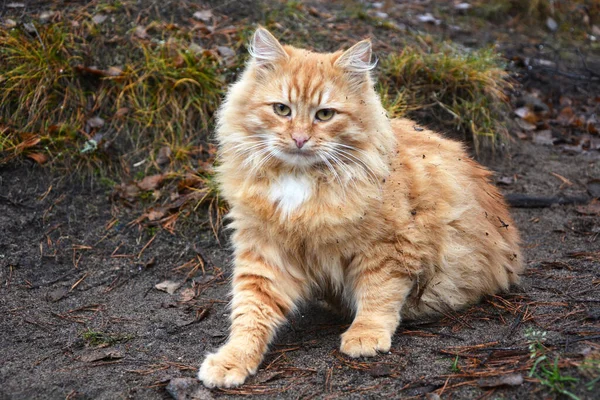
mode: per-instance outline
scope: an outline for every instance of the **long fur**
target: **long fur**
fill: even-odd
[[[445,139],[430,130],[415,129],[414,122],[404,119],[389,120],[369,76],[371,52],[370,43],[365,40],[344,53],[319,54],[280,44],[261,27],[254,36],[254,57],[237,83],[232,86],[218,114],[217,137],[219,144],[218,178],[222,193],[232,207],[230,213],[235,259],[230,339],[217,353],[208,355],[198,374],[206,386],[232,387],[243,383],[247,376],[256,372],[274,332],[298,302],[322,293],[351,309],[355,320],[342,336],[341,351],[351,357],[370,356],[390,350],[392,336],[402,318],[415,318],[459,309],[477,301],[483,295],[504,290],[517,281],[523,266],[519,248],[519,236],[501,195],[489,182],[490,172],[468,157],[461,144]],[[329,121],[316,121],[315,112],[324,108],[337,110]],[[301,151],[296,148],[292,137],[299,132],[310,137]],[[291,107],[291,116],[278,115],[272,107],[278,102]]]

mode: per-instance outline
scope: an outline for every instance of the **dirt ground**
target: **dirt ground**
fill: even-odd
[[[113,198],[111,191],[101,184],[64,177],[29,161],[19,160],[0,166],[0,399],[133,399],[242,398],[252,394],[263,398],[300,399],[437,397],[462,399],[493,398],[513,399],[534,398],[544,399],[560,396],[529,375],[532,363],[526,333],[532,328],[547,332],[545,344],[550,358],[557,357],[562,375],[578,379],[577,384],[564,386],[582,399],[600,398],[600,383],[587,389],[586,384],[598,376],[598,370],[585,370],[586,360],[600,360],[600,220],[596,210],[579,205],[556,205],[544,208],[512,208],[512,214],[521,233],[527,266],[521,285],[463,311],[434,321],[404,322],[394,337],[391,353],[370,359],[351,360],[338,352],[339,336],[350,324],[317,302],[308,305],[280,331],[258,373],[237,390],[205,390],[193,379],[205,354],[225,342],[229,324],[227,307],[232,255],[224,232],[217,240],[205,221],[187,222],[173,233],[135,223],[145,205],[136,203],[131,209]],[[580,141],[552,127],[556,145],[530,137],[514,140],[506,151],[486,163],[503,192],[553,197],[586,196],[600,176],[600,151],[572,147]],[[532,73],[523,79],[524,89],[542,92],[559,102],[555,88],[575,99],[591,97],[598,87],[547,73],[541,77]],[[382,34],[375,44],[381,48],[393,46],[395,31],[371,31],[364,24],[340,34],[334,31],[332,41],[315,47],[335,47],[349,37]],[[231,15],[232,21],[261,19],[251,1],[224,2],[218,12]],[[521,374],[525,383],[513,387],[483,380],[512,373]],[[505,53],[520,59],[539,55],[541,51],[500,45]],[[471,33],[449,29],[450,38],[466,42],[474,39]],[[340,5],[315,2],[315,8],[334,13]],[[393,6],[387,13],[400,25],[404,14]],[[173,295],[155,286],[166,281],[175,282]],[[159,5],[177,17],[177,1]],[[176,386],[177,378],[190,378],[188,387]],[[485,44],[497,39],[487,34],[477,38]],[[433,2],[417,2],[430,11],[435,9]],[[32,2],[35,12],[44,8],[44,2]]]
[[[110,204],[105,189],[74,183],[60,184],[44,170],[32,165],[8,165],[0,168],[0,305],[1,399],[113,399],[120,398],[153,399],[170,398],[164,386],[175,377],[193,377],[205,353],[224,342],[228,327],[227,308],[231,254],[223,237],[220,246],[208,228],[199,228],[195,235],[172,235],[160,231],[149,245],[150,234],[127,225],[137,213]],[[579,214],[575,206],[558,206],[542,209],[513,209],[514,218],[523,236],[523,245],[528,267],[521,286],[459,314],[428,324],[404,323],[395,336],[391,354],[358,361],[348,359],[338,353],[339,335],[348,323],[317,304],[310,304],[281,330],[259,372],[242,389],[205,392],[216,398],[235,397],[249,393],[264,394],[265,398],[345,398],[415,396],[464,381],[459,376],[450,379],[454,357],[442,352],[456,346],[486,345],[491,348],[510,349],[508,357],[528,356],[524,333],[527,327],[537,326],[548,333],[548,344],[555,344],[561,353],[579,360],[591,347],[597,349],[600,327],[598,243],[600,219]],[[570,156],[550,147],[524,145],[493,166],[499,177],[517,175],[519,180],[506,191],[545,195],[563,193],[561,180],[549,174],[555,171],[575,183],[600,175],[600,159],[597,154]],[[515,389],[496,389],[493,395],[508,398],[548,398],[541,386],[528,382]],[[204,271],[187,280],[175,268],[199,256],[204,260]],[[487,392],[467,384],[448,390],[454,398],[477,398]],[[154,288],[165,279],[179,282],[182,286],[172,295]],[[587,258],[575,258],[572,253],[596,251]],[[572,194],[585,192],[577,183],[567,190]],[[595,398],[591,391],[579,390],[581,398]],[[103,333],[96,341],[85,332]]]

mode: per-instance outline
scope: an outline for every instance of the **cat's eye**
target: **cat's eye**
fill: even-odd
[[[322,121],[327,121],[331,119],[334,116],[335,112],[333,109],[320,109],[322,110],[318,110],[315,116],[317,120]]]
[[[284,117],[287,117],[291,115],[291,108],[288,106],[284,104],[280,103],[273,104],[274,112],[277,114]]]

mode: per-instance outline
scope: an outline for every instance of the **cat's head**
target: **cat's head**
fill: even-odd
[[[259,28],[253,36],[249,50],[251,58],[242,77],[231,89],[219,115],[218,137],[224,151],[242,158],[253,167],[264,168],[272,165],[291,169],[309,169],[317,166],[327,168],[362,163],[373,164],[373,160],[364,160],[369,157],[377,157],[389,149],[389,136],[389,123],[378,96],[374,90],[370,72],[375,66],[372,57],[372,46],[369,40],[360,41],[347,50],[333,53],[317,53],[280,44],[276,38],[264,28]]]

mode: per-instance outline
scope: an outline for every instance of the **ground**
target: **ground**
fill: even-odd
[[[600,346],[600,264],[598,203],[557,205],[543,208],[513,208],[511,212],[522,237],[527,268],[521,285],[472,307],[434,321],[403,322],[393,339],[392,352],[369,359],[350,360],[339,352],[339,336],[350,324],[316,301],[303,307],[280,331],[258,373],[239,389],[207,390],[191,379],[185,388],[175,378],[194,378],[204,356],[224,342],[229,326],[227,306],[231,271],[231,255],[226,231],[215,237],[210,225],[201,217],[180,221],[173,232],[138,222],[146,204],[123,202],[110,188],[96,180],[72,178],[26,159],[15,159],[0,165],[0,391],[0,399],[136,399],[201,398],[241,398],[252,394],[266,398],[403,398],[439,395],[443,398],[553,398],[562,389],[583,399],[598,398]],[[596,193],[600,171],[600,153],[593,148],[594,134],[585,140],[560,124],[551,124],[553,142],[539,129],[523,128],[522,139],[512,139],[503,151],[484,160],[503,192],[554,197],[581,197]],[[553,91],[559,86],[573,104],[592,98],[595,83],[555,75],[531,75],[524,82],[524,91],[537,91],[566,107]],[[498,378],[514,373],[525,379],[522,384],[502,385]],[[250,2],[241,2],[239,12],[254,18]],[[387,18],[398,11],[391,8]],[[556,358],[559,367],[551,370]]]

